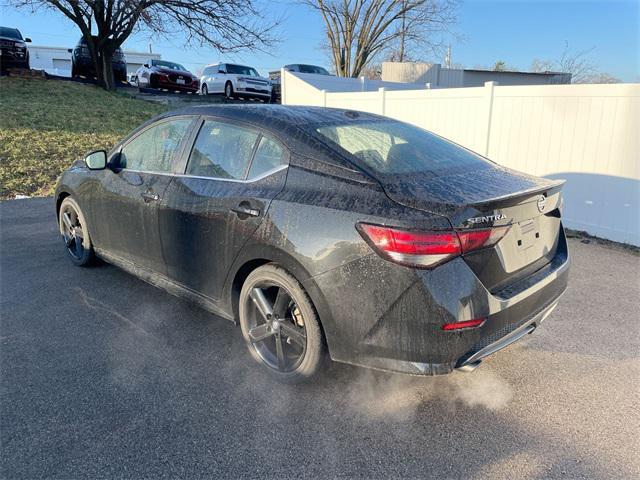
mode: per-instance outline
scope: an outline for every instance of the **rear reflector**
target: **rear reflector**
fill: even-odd
[[[510,227],[500,227],[485,229],[457,231],[417,232],[382,226],[360,223],[355,226],[359,232],[371,247],[383,257],[400,264],[424,268],[432,268],[464,253],[493,245],[499,241],[506,233]]]
[[[476,319],[472,320],[453,323],[443,324],[442,329],[446,331],[457,330],[476,327],[480,326],[484,323],[485,319]]]

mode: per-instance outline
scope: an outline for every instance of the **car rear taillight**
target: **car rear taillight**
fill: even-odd
[[[367,243],[379,254],[383,257],[400,264],[421,268],[432,268],[460,255],[496,244],[508,231],[509,227],[498,227],[486,229],[455,231],[416,232],[389,227],[362,223],[355,226]]]

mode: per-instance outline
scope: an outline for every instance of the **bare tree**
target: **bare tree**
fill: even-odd
[[[369,63],[385,51],[394,50],[397,54],[388,54],[401,61],[406,61],[410,48],[419,48],[424,50],[435,49],[444,45],[433,36],[437,32],[443,33],[455,20],[455,12],[456,0],[302,0],[303,3],[319,11],[324,21],[327,40],[335,70],[338,76],[358,77]]]
[[[599,72],[585,78],[582,83],[599,84],[608,84],[621,83],[622,80],[608,73],[604,72]]]
[[[16,7],[31,8],[33,12],[38,8],[48,8],[60,12],[76,24],[84,37],[95,67],[98,82],[107,89],[113,89],[115,85],[112,63],[113,54],[134,31],[146,29],[156,34],[170,36],[178,30],[187,34],[187,43],[207,44],[222,52],[231,52],[246,49],[259,49],[270,45],[275,41],[273,31],[278,22],[262,22],[253,0],[9,0],[9,4]],[[95,24],[97,33],[92,36],[92,28]]]
[[[595,64],[588,55],[595,49],[593,48],[580,51],[572,51],[569,47],[568,42],[565,42],[565,47],[560,58],[556,60],[550,60],[534,59],[531,66],[531,71],[536,72],[550,72],[571,73],[572,77],[572,83],[591,83],[587,80],[598,72]]]

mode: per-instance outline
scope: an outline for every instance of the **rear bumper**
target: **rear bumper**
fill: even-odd
[[[510,332],[476,351],[469,352],[466,356],[458,360],[454,368],[465,371],[470,371],[476,368],[481,362],[485,358],[503,349],[519,340],[525,336],[532,333],[553,311],[557,305],[557,301],[542,310],[530,318]]]
[[[552,261],[541,269],[498,292],[490,293],[460,257],[431,271],[407,269],[381,259],[375,255],[353,262],[346,267],[351,271],[346,273],[338,269],[313,278],[325,297],[327,305],[332,305],[327,326],[321,312],[331,356],[334,360],[377,369],[417,375],[437,375],[450,373],[457,368],[470,370],[479,361],[518,340],[538,327],[551,312],[566,289],[570,264],[564,232],[561,230],[557,251]],[[442,325],[475,318],[487,318],[481,327],[462,330],[444,331]],[[377,273],[359,285],[345,284],[344,277],[352,277],[355,269]]]

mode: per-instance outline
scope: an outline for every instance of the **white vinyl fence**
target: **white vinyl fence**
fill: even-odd
[[[345,108],[376,113],[407,122],[434,132],[481,154],[502,165],[532,174],[555,179],[566,179],[564,220],[567,227],[587,232],[600,237],[640,246],[640,84],[512,86],[498,86],[491,82],[482,87],[448,89],[390,90],[383,87],[375,91],[339,92],[322,90],[291,72],[283,72],[283,103]]]

